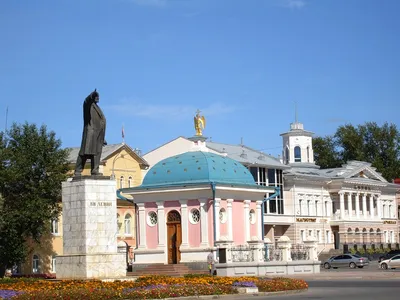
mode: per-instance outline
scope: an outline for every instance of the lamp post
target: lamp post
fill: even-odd
[[[120,155],[116,155],[113,160],[112,167],[112,173],[110,177],[110,179],[115,180],[115,168],[114,170],[115,162],[120,158],[124,158],[125,154],[118,154]]]

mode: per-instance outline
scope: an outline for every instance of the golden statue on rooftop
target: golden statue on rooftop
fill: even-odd
[[[200,110],[198,109],[194,118],[194,125],[196,132],[196,136],[202,136],[202,132],[204,129],[206,125],[206,121],[204,116],[200,116]]]

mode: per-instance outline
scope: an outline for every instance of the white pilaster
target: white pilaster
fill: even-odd
[[[215,221],[216,241],[219,241],[220,237],[220,217],[219,219],[220,204],[221,198],[215,198],[215,203],[214,201],[216,215],[215,217]]]
[[[147,247],[146,242],[146,219],[145,208],[144,203],[138,203],[137,206],[138,206],[139,214],[139,243],[138,247],[139,249],[143,249]]]
[[[372,194],[369,194],[370,210],[370,212],[371,218],[375,218],[374,203],[374,198]]]
[[[348,208],[349,214],[349,218],[353,217],[352,216],[352,212],[353,214],[352,209],[353,211],[352,204],[352,194],[350,191],[348,194],[347,192]]]
[[[232,199],[227,199],[227,225],[228,239],[229,241],[233,241],[233,217],[232,208],[232,204],[234,200]]]
[[[208,199],[206,199],[202,198],[204,199],[199,199],[200,207],[200,211],[201,239],[201,246],[203,247],[207,247],[209,246],[208,235],[208,231],[207,212],[207,203]]]
[[[263,201],[256,201],[256,216],[257,234],[257,238],[259,241],[263,240],[262,233],[262,228],[264,225],[263,223],[262,225],[262,220],[261,216],[262,212],[262,205]]]
[[[363,193],[362,199],[363,203],[362,205],[363,207],[362,206],[363,216],[365,218],[367,218],[367,206],[366,197],[366,193]]]
[[[376,198],[377,204],[377,212],[378,218],[382,218],[382,205],[379,193],[377,196],[376,194],[377,200]]]
[[[187,200],[185,199],[179,201],[181,205],[181,217],[182,235],[182,239],[181,248],[187,248],[189,247],[188,236],[188,224],[189,218],[188,213]]]
[[[343,220],[345,215],[344,197],[344,192],[340,191],[339,193],[340,199],[340,216],[341,220]]]
[[[161,202],[157,202],[157,213],[158,237],[158,248],[160,249],[164,249],[165,245],[166,237],[166,227],[165,216],[164,203],[162,200]]]
[[[355,197],[356,214],[356,218],[359,219],[360,217],[360,195],[358,192]]]
[[[244,200],[244,205],[243,203],[244,211],[244,226],[245,238],[245,242],[246,242],[250,240],[250,228],[249,211],[249,207],[251,200]]]

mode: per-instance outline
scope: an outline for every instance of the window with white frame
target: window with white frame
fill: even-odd
[[[307,200],[307,215],[310,216],[311,214],[311,201],[309,200]]]
[[[59,226],[58,219],[53,219],[51,225],[51,233],[56,235],[59,234]]]
[[[311,147],[307,146],[307,162],[310,162],[310,148]]]
[[[147,216],[147,224],[150,226],[155,226],[158,222],[158,217],[156,212],[154,211],[150,211]]]
[[[131,186],[132,188],[133,182],[132,176],[129,176],[128,181],[128,185],[129,189]]]
[[[301,230],[300,232],[301,242],[304,242],[306,239],[305,234],[305,230]]]
[[[317,233],[317,237],[318,243],[322,243],[322,239],[321,232],[322,231],[318,230],[315,232]]]
[[[219,219],[221,223],[226,223],[227,219],[227,214],[225,209],[223,208],[221,208],[219,212]]]
[[[325,235],[325,239],[326,243],[331,243],[331,238],[330,231],[328,230],[326,230]]]
[[[390,242],[389,239],[389,232],[388,231],[384,231],[384,239],[385,243],[389,243]]]
[[[323,202],[325,203],[325,212],[324,210],[325,216],[328,216],[328,206],[329,208],[328,204],[329,206],[328,201]]]
[[[315,215],[318,216],[319,216],[319,206],[318,208],[319,201],[317,200],[315,200]]]
[[[390,231],[390,241],[389,242],[391,243],[395,243],[394,235],[394,231]]]
[[[249,213],[249,219],[251,224],[255,224],[256,222],[256,214],[254,209],[251,209]]]
[[[52,256],[51,265],[51,271],[52,273],[56,273],[56,256],[54,255]]]
[[[294,156],[295,162],[301,162],[301,148],[298,146],[297,145],[294,149]]]
[[[125,217],[124,221],[125,229],[124,227],[125,233],[124,231],[125,235],[130,235],[132,234],[131,227],[131,222],[132,218],[130,214],[126,214]]]
[[[303,212],[302,208],[303,200],[301,199],[299,199],[299,214],[302,215],[303,215]]]
[[[392,205],[389,205],[388,208],[388,218],[392,218]]]
[[[387,217],[386,216],[386,206],[387,205],[383,204],[383,208],[382,212],[383,214],[383,218]]]
[[[32,271],[34,274],[39,273],[40,269],[40,259],[38,255],[34,254],[32,258]]]
[[[309,237],[313,237],[313,230],[308,230],[308,235]]]
[[[121,176],[120,179],[120,188],[123,188],[124,186],[123,187],[124,183],[124,176]]]
[[[200,211],[196,208],[192,208],[190,212],[189,219],[192,224],[198,224],[200,221]]]

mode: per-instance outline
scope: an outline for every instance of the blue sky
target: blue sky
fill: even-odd
[[[193,116],[198,107],[207,117],[207,127],[204,134],[217,142],[239,144],[242,137],[245,144],[274,155],[281,154],[282,143],[279,134],[288,130],[290,122],[294,122],[296,100],[299,121],[303,122],[306,129],[322,136],[334,133],[338,126],[348,123],[356,125],[368,121],[400,123],[398,103],[400,86],[400,40],[398,36],[400,28],[400,1],[395,0],[92,0],[0,0],[0,128],[4,131],[6,110],[8,105],[8,122],[45,124],[61,138],[65,147],[80,146],[82,127],[82,101],[96,87],[100,93],[100,104],[107,118],[106,138],[109,144],[121,142],[121,129],[124,124],[126,144],[146,152],[180,135],[188,137],[194,135]]]

